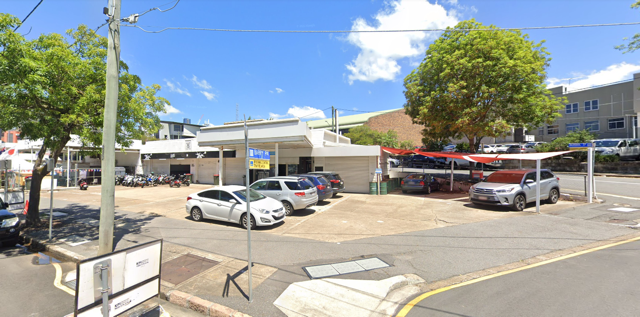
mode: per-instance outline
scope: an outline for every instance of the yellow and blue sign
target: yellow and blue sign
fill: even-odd
[[[270,169],[270,153],[271,152],[257,149],[249,148],[249,168],[252,169],[266,169],[266,170]]]
[[[592,148],[594,147],[594,143],[569,143],[568,146],[570,150],[587,150],[588,148]]]

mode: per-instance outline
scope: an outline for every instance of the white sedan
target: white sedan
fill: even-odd
[[[217,187],[205,190],[192,194],[187,197],[186,212],[191,215],[192,219],[199,222],[203,219],[209,219],[237,223],[247,228],[246,188],[243,186],[237,186],[232,185]],[[269,226],[283,221],[285,217],[284,208],[281,202],[263,195],[252,189],[250,190],[251,222],[251,227],[253,230],[257,226]]]

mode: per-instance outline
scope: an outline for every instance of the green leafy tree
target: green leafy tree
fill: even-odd
[[[72,135],[76,135],[87,148],[99,153],[102,137],[106,76],[107,38],[100,36],[84,25],[80,25],[77,30],[67,30],[67,37],[54,33],[41,35],[33,40],[28,40],[12,30],[21,23],[15,16],[0,13],[0,130],[20,129],[21,138],[43,141],[34,165],[27,218],[27,225],[39,225],[39,206],[41,183],[44,176],[48,174],[44,158],[46,152],[55,162]],[[161,127],[157,113],[164,112],[168,101],[155,95],[161,86],[155,85],[143,87],[139,77],[130,73],[126,64],[121,61],[116,141],[124,147],[130,145],[133,140],[156,131]]]
[[[353,144],[364,145],[375,145],[379,135],[379,132],[372,130],[369,126],[361,125],[350,129],[348,133],[345,134],[346,137],[350,138]]]
[[[397,133],[393,130],[389,130],[385,133],[380,133],[379,131],[376,139],[375,142],[376,145],[379,145],[392,148],[398,148],[398,146]]]
[[[627,38],[623,38],[623,40],[630,42],[629,43],[625,45],[626,44],[622,44],[614,47],[617,49],[623,51],[623,53],[630,53],[640,49],[640,33],[636,33],[631,39]],[[640,1],[637,1],[631,5],[631,8],[634,9],[640,8]]]
[[[514,127],[534,127],[555,121],[564,102],[564,98],[557,98],[548,91],[545,83],[546,75],[545,70],[550,61],[549,54],[541,44],[531,41],[519,31],[500,30],[493,26],[485,26],[473,20],[461,22],[453,28],[449,28],[440,38],[430,45],[420,66],[407,76],[404,83],[406,101],[405,112],[412,117],[414,122],[425,126],[424,136],[436,139],[467,137],[472,150],[476,150],[476,144],[480,143],[483,137],[498,137],[506,135]]]
[[[578,130],[570,132],[565,136],[557,138],[551,142],[539,144],[536,148],[536,152],[545,152],[568,151],[569,147],[568,148],[569,143],[588,143],[597,138],[597,134],[593,133],[588,130]],[[571,152],[570,155],[579,160],[584,161],[586,160],[587,156],[586,152],[582,151]]]
[[[412,141],[408,140],[407,140],[400,142],[399,147],[401,149],[410,150],[414,150],[415,148],[415,147]]]

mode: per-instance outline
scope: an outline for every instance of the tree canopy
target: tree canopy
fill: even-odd
[[[423,134],[426,139],[442,140],[449,137],[454,138],[467,137],[473,152],[483,137],[499,137],[510,133],[512,128],[525,127],[534,128],[546,123],[551,123],[559,116],[565,98],[553,96],[546,88],[546,68],[549,64],[549,54],[543,46],[543,42],[535,43],[519,31],[500,30],[493,26],[485,26],[473,20],[461,22],[453,28],[449,28],[426,50],[426,56],[418,68],[406,77],[404,82],[406,102],[404,111],[413,118],[414,122],[426,126]]]
[[[364,145],[379,145],[392,148],[413,149],[414,145],[411,141],[404,141],[400,142],[398,141],[397,132],[393,130],[389,130],[386,132],[381,132],[373,130],[368,125],[362,125],[350,129],[350,131],[344,135],[349,138],[350,138],[353,144]]]
[[[627,38],[622,39],[629,42],[627,45],[623,44],[614,47],[617,49],[623,51],[623,53],[630,53],[640,49],[640,33],[636,33],[631,39]],[[631,5],[631,9],[635,9],[640,8],[640,0],[635,2]]]
[[[42,140],[43,144],[35,162],[28,214],[28,223],[38,222],[39,193],[42,177],[47,174],[43,159],[47,151],[55,161],[73,134],[77,135],[88,150],[99,151],[101,144],[105,98],[106,74],[107,38],[98,35],[86,26],[81,24],[76,30],[69,30],[66,37],[57,33],[43,34],[30,41],[12,30],[20,23],[16,17],[0,13],[0,130],[19,129],[22,139]],[[143,86],[139,77],[130,73],[127,65],[120,61],[120,77],[116,141],[123,146],[131,145],[132,140],[156,131],[160,128],[158,112],[164,112],[168,101],[155,95],[160,89],[160,85]]]

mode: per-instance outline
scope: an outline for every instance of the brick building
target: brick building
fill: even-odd
[[[0,130],[1,140],[2,142],[7,143],[17,143],[20,138],[19,139],[20,134],[21,133],[17,130],[4,131]]]
[[[373,130],[380,132],[386,132],[389,130],[393,130],[397,133],[399,142],[410,140],[414,146],[422,146],[422,131],[424,126],[413,123],[411,117],[405,114],[405,109],[400,109],[395,111],[385,113],[370,118],[363,124],[368,126]]]

